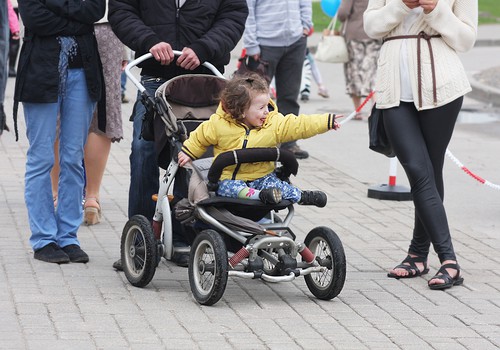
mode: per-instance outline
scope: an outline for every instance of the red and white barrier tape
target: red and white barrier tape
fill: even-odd
[[[497,190],[500,190],[500,186],[482,178],[471,171],[466,167],[453,155],[449,149],[446,150],[446,155],[467,174],[472,177],[472,178],[485,185]]]
[[[482,178],[471,171],[466,167],[453,155],[449,149],[446,150],[446,155],[467,174],[479,182],[496,190],[500,190],[500,185],[491,182]],[[360,106],[346,118],[339,123],[343,124],[349,121],[356,116],[356,114],[360,112],[364,107],[369,100],[375,95],[373,90],[364,100]],[[394,179],[395,181],[395,176]]]
[[[360,112],[371,98],[373,97],[375,92],[373,90],[363,101],[357,109],[350,114],[343,120],[339,122],[340,125],[344,124],[349,121],[356,116],[356,114]]]

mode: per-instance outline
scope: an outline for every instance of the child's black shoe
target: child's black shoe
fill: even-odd
[[[260,191],[259,196],[259,198],[263,203],[268,204],[276,204],[282,201],[282,194],[280,189],[276,188],[268,188]]]

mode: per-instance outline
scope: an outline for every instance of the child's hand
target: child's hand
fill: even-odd
[[[338,118],[342,118],[345,116],[341,115],[335,115],[335,121],[334,119],[333,129],[336,130],[340,128],[341,126],[337,121]]]
[[[181,151],[181,152],[178,153],[178,163],[180,167],[182,167],[186,164],[190,162],[191,162],[191,158],[188,155]]]

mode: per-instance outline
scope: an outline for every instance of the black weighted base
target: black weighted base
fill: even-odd
[[[403,186],[392,186],[385,184],[381,184],[379,185],[371,186],[368,190],[368,197],[381,200],[384,200],[407,201],[412,199],[411,193],[409,189]]]

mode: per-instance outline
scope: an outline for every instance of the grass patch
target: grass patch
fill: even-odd
[[[479,24],[483,24],[500,23],[500,0],[479,0]],[[320,32],[327,27],[331,19],[332,18],[325,14],[321,8],[320,2],[315,1],[312,3],[313,9],[313,20],[315,32]],[[337,21],[337,28],[339,24]]]
[[[500,23],[500,0],[479,0],[479,24],[494,23]]]

